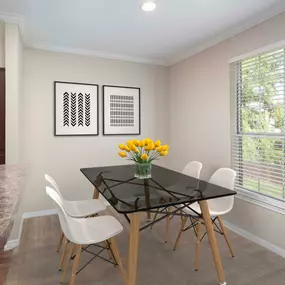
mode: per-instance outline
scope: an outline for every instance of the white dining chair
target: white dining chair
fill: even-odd
[[[207,200],[209,210],[213,224],[216,228],[215,231],[223,235],[225,239],[231,254],[234,258],[234,253],[229,239],[221,217],[222,216],[228,213],[232,210],[234,203],[234,196],[225,197]],[[199,204],[196,202],[190,205],[191,209],[187,208],[183,208],[183,212],[189,215],[191,221],[191,225],[185,228],[186,222],[188,217],[183,218],[179,232],[173,249],[175,250],[177,246],[183,231],[185,231],[188,229],[193,228],[197,237],[196,248],[195,269],[198,270],[199,264],[199,258],[200,244],[206,233],[201,237],[201,225],[203,222],[199,215],[201,215],[201,210]],[[209,183],[217,185],[228,189],[233,190],[236,176],[236,172],[229,168],[220,168],[210,177]],[[216,224],[216,220],[218,220],[220,227]],[[193,209],[194,211],[190,210]]]
[[[56,182],[52,177],[47,174],[45,174],[45,178],[48,182],[58,194],[62,202],[62,206],[67,214],[72,217],[77,218],[85,218],[99,213],[105,210],[106,210],[106,206],[103,202],[98,199],[94,199],[74,201],[65,200],[62,196],[60,192],[59,188]],[[67,241],[62,232],[60,236],[59,242],[57,248],[57,252],[59,252],[62,245],[62,243],[64,243],[64,247],[61,260],[60,259],[59,270],[63,269],[62,268],[63,260],[65,253],[67,245]]]
[[[200,174],[202,167],[202,163],[197,161],[191,161],[185,166],[182,173],[184,174],[192,177],[198,179],[200,178]]]
[[[190,176],[194,178],[199,179],[201,170],[202,168],[202,163],[197,161],[191,161],[185,166],[182,172],[184,174]],[[169,215],[166,219],[166,224],[165,239],[165,243],[167,243],[168,242],[169,230],[171,218],[171,215]],[[155,221],[157,217],[157,213],[154,217],[153,221]],[[170,211],[169,207],[166,211]]]
[[[121,224],[112,216],[99,216],[86,219],[73,218],[67,214],[63,206],[61,198],[56,190],[47,186],[46,191],[47,195],[52,199],[56,207],[58,214],[61,227],[70,244],[70,249],[65,262],[61,280],[62,284],[65,280],[70,261],[75,253],[75,256],[70,281],[70,285],[74,285],[76,276],[77,275],[81,252],[85,250],[84,246],[98,244],[103,242],[107,243],[108,247],[103,248],[112,252],[116,265],[118,265],[125,283],[127,282],[126,274],[123,266],[121,260],[117,246],[114,239],[115,236],[122,232],[123,228]]]

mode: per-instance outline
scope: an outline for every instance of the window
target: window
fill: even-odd
[[[236,186],[236,190],[245,190],[257,193],[261,195],[270,197],[279,200],[285,200],[285,123],[284,119],[285,115],[285,48],[276,50],[243,60],[232,63],[233,94],[234,112],[232,148],[232,160],[233,168],[237,171]]]

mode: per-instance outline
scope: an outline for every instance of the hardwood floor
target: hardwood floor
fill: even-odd
[[[218,284],[209,246],[206,239],[202,241],[200,251],[200,260],[199,271],[195,272],[194,262],[195,258],[195,240],[193,232],[189,231],[183,234],[176,251],[172,250],[174,241],[179,229],[180,218],[171,222],[169,233],[169,242],[164,244],[165,222],[159,223],[150,230],[142,231],[140,239],[138,281],[137,285],[209,285]],[[57,216],[47,216],[29,219],[24,222],[20,247],[17,254],[13,259],[6,285],[46,285],[59,284],[60,278],[60,273],[57,268],[60,256],[56,251],[60,230]],[[223,236],[217,236],[227,282],[230,285],[280,285],[285,284],[285,259],[229,231],[229,236],[236,254],[235,258],[231,257]],[[77,276],[76,285],[124,285],[119,269],[108,263],[96,259]],[[128,229],[126,228],[116,239],[124,266],[127,268],[128,244]],[[88,253],[81,253],[82,262],[87,261],[89,257]]]

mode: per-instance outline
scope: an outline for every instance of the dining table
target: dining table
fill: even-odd
[[[167,168],[156,165],[152,165],[151,174],[151,178],[139,179],[134,176],[134,165],[117,165],[100,167],[82,168],[81,171],[94,187],[94,193],[93,198],[98,199],[100,194],[104,197],[115,210],[118,213],[125,216],[130,225],[129,236],[128,271],[127,272],[127,285],[135,285],[137,278],[138,258],[139,240],[140,232],[167,218],[174,216],[182,216],[186,214],[183,211],[186,207],[195,212],[190,205],[198,201],[201,209],[201,214],[196,213],[204,222],[215,266],[218,278],[219,284],[226,284],[224,272],[219,251],[211,217],[209,211],[207,200],[220,198],[237,194],[236,192],[208,182],[203,180],[198,179]],[[147,218],[142,222],[143,217],[142,212],[146,212]],[[153,213],[154,215],[161,214],[155,219],[150,218]]]

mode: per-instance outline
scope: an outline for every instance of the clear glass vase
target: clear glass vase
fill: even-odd
[[[143,163],[135,163],[135,171],[134,176],[139,179],[144,179],[151,178],[151,162],[147,162]]]

